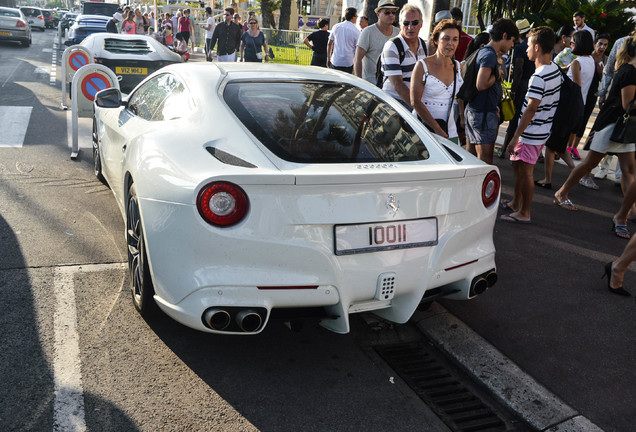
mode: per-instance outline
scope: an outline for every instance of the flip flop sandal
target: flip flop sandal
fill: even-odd
[[[612,231],[615,232],[616,236],[617,236],[624,239],[629,239],[632,237],[631,236],[628,229],[627,230],[627,225],[618,225],[615,220],[616,219],[612,218]]]
[[[516,212],[517,210],[510,207],[510,201],[508,200],[504,200],[500,201],[500,206],[503,210],[511,212]]]
[[[507,215],[501,215],[499,218],[500,221],[512,223],[527,224],[532,224],[531,220],[521,220],[509,214],[505,214]]]
[[[553,203],[566,210],[571,211],[578,211],[579,209],[574,205],[570,199],[567,199],[561,202],[560,202],[555,198],[553,201]]]

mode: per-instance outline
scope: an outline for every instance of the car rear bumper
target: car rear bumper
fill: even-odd
[[[0,40],[20,41],[24,41],[29,39],[29,37],[26,30],[13,30],[4,29],[0,28]]]
[[[495,249],[492,237],[497,205],[485,210],[480,203],[472,209],[425,216],[438,218],[438,245],[347,255],[336,255],[334,251],[334,225],[325,223],[291,224],[280,213],[277,218],[261,216],[255,226],[220,229],[211,228],[201,220],[194,206],[168,203],[155,200],[140,200],[157,303],[173,319],[198,330],[219,333],[204,324],[202,315],[211,308],[260,308],[265,311],[262,321],[267,322],[274,309],[323,307],[326,317],[321,324],[337,333],[347,333],[349,329],[349,314],[370,311],[394,322],[403,323],[409,319],[428,290],[434,289],[443,296],[458,299],[469,299],[477,294],[470,289],[474,279],[495,270]],[[382,295],[381,286],[390,280],[394,288],[388,297]],[[160,221],[147,219],[150,214],[161,215]],[[180,231],[176,226],[188,227]]]

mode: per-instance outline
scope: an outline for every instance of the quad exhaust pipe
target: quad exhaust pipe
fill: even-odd
[[[236,316],[236,322],[240,329],[245,332],[253,332],[257,330],[261,327],[262,323],[262,319],[260,315],[256,312],[252,310],[241,310]]]
[[[205,323],[212,329],[220,331],[226,329],[229,325],[231,321],[230,315],[227,311],[220,309],[208,309],[204,314],[203,318]]]
[[[471,284],[471,296],[474,295],[479,295],[483,293],[488,288],[488,284],[485,278],[481,277],[474,278]]]
[[[483,274],[476,277],[472,281],[470,287],[470,295],[471,297],[482,294],[484,292],[490,287],[491,287],[497,282],[498,278],[496,271],[493,269]]]
[[[263,326],[263,318],[260,313],[252,309],[242,309],[230,307],[229,310],[218,308],[211,308],[205,311],[202,317],[204,324],[211,329],[218,331],[222,331],[226,330],[232,332],[243,332],[250,333],[258,331]]]

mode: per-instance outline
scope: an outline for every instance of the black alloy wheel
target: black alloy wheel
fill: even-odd
[[[98,180],[105,184],[105,180],[103,176],[102,170],[101,157],[99,152],[98,143],[97,130],[96,121],[93,117],[92,134],[92,143],[93,155],[94,169],[94,173]]]
[[[133,183],[129,189],[126,211],[126,217],[127,231],[126,235],[128,254],[128,264],[130,273],[132,297],[134,306],[144,318],[150,318],[155,314],[158,308],[153,298],[154,294],[154,289],[147,259],[147,255],[143,231],[135,185]]]

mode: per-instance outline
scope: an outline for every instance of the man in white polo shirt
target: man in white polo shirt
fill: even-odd
[[[360,30],[355,25],[358,17],[356,8],[350,7],[345,10],[345,21],[334,26],[330,35],[327,50],[328,58],[327,67],[351,73],[353,72],[354,55],[358,38],[360,34]]]
[[[387,41],[381,55],[382,70],[385,78],[382,89],[388,93],[410,109],[410,80],[414,67],[418,60],[426,56],[425,43],[418,37],[423,24],[421,10],[415,5],[408,3],[403,6],[400,15],[400,34],[396,39]],[[403,60],[398,48],[397,43],[401,44],[403,51]]]
[[[385,44],[390,38],[399,35],[400,29],[392,25],[399,8],[393,2],[393,0],[381,0],[378,7],[375,10],[378,19],[377,23],[363,29],[357,42],[354,60],[354,74],[374,84],[376,83],[376,71],[377,61]]]

